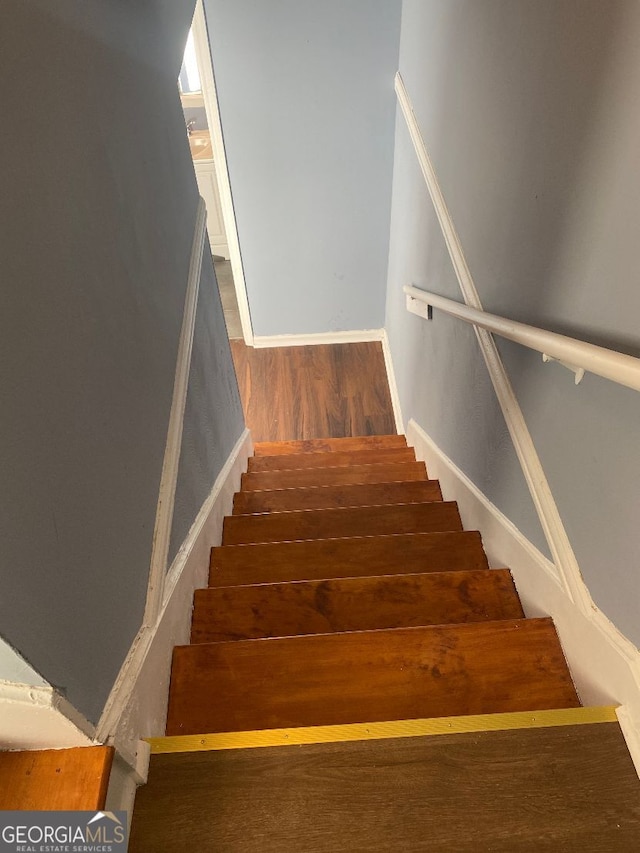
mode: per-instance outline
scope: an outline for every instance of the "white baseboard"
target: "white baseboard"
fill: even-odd
[[[382,346],[389,388],[397,433],[400,435],[404,434],[404,426],[402,414],[399,394],[390,346],[386,329],[382,329]]]
[[[137,746],[135,767],[116,750],[110,773],[105,808],[110,811],[127,811],[130,823],[133,812],[137,787],[141,784],[145,784],[147,780],[150,758],[150,745],[144,741],[139,741]]]
[[[640,654],[633,644],[623,636],[599,609],[594,606],[589,616],[584,615],[563,589],[556,568],[469,479],[412,418],[407,426],[407,442],[415,448],[417,459],[425,461],[430,477],[440,479],[444,500],[457,500],[465,529],[477,529],[481,532],[485,549],[491,566],[510,568],[526,614],[530,617],[549,616],[553,618],[581,700],[586,705],[619,704],[618,717],[637,771],[640,776]]]
[[[253,344],[254,348],[263,348],[328,344],[355,343],[377,341],[383,341],[385,334],[385,329],[371,329],[369,330],[360,330],[306,334],[289,334],[269,336],[254,336]]]
[[[210,548],[221,543],[223,518],[231,513],[233,494],[239,490],[241,474],[245,471],[253,448],[249,431],[245,429],[225,464],[167,574],[161,610],[154,625],[140,630],[121,669],[96,730],[96,741],[114,744],[121,760],[130,766],[128,772],[141,781],[145,776],[146,746],[139,738],[162,735],[165,727],[172,652],[174,646],[189,643],[191,615],[194,589],[207,586]],[[114,788],[120,792],[111,794],[114,802],[131,790],[130,780],[119,778],[127,775],[121,767],[114,780]]]
[[[37,686],[0,680],[0,749],[10,750],[55,749],[89,745],[93,744],[94,728],[67,700],[62,697],[50,686]]]
[[[122,810],[127,812],[131,818],[133,811],[136,791],[139,783],[129,764],[116,752],[111,769],[106,799],[105,810],[114,812]]]

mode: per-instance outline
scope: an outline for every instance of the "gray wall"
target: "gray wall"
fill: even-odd
[[[640,221],[640,173],[636,165],[640,130],[640,57],[635,46],[640,36],[640,7],[634,2],[587,0],[404,0],[399,65],[483,303],[488,310],[640,356],[640,291],[637,238]],[[471,329],[439,314],[431,324],[405,313],[401,288],[406,282],[462,300],[403,121],[397,119],[387,312],[387,321],[405,418],[414,417],[485,493],[539,548],[547,549]],[[543,366],[539,356],[506,342],[499,345],[585,578],[597,604],[630,639],[640,643],[640,540],[637,534],[638,511],[640,395],[589,375],[577,389],[572,375],[557,365]]]
[[[199,294],[180,460],[169,555],[169,567],[201,507],[211,491],[216,477],[229,456],[243,427],[243,413],[235,373],[230,369],[231,353],[209,245],[206,239]]]
[[[393,76],[397,64],[400,0],[329,0],[320,4],[309,0],[204,0],[254,334],[263,335],[324,332],[382,327],[383,322],[393,144]]]
[[[48,681],[61,689],[90,720],[96,721],[142,618],[152,537],[198,195],[175,82],[192,9],[190,3],[110,4],[64,0],[60,2],[6,2],[0,8],[0,101],[3,106],[2,156],[5,167],[0,205],[3,286],[0,316],[0,381],[3,397],[0,424],[1,509],[0,514],[0,634]],[[228,392],[217,415],[225,421],[224,436],[243,427],[236,408],[227,410]],[[233,375],[226,349],[216,367],[217,374]],[[199,332],[194,359],[206,342]]]

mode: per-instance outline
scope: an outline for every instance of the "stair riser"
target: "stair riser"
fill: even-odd
[[[338,438],[299,440],[276,442],[259,442],[254,445],[255,456],[290,455],[297,453],[347,451],[364,450],[402,448],[407,446],[406,439],[404,435],[390,435],[388,436],[369,436]]]
[[[209,585],[215,587],[262,583],[392,574],[410,572],[444,572],[489,569],[478,531],[414,534],[319,540],[251,545],[225,546],[213,548],[211,554]]]
[[[294,488],[250,493],[240,492],[234,496],[233,515],[244,514],[361,506],[385,505],[415,502],[429,502],[442,500],[442,495],[438,481],[428,481],[386,484],[338,486],[327,486],[308,488]]]
[[[317,486],[328,486],[416,481],[427,481],[426,467],[423,462],[408,462],[399,464],[381,464],[282,471],[251,473],[242,474],[241,485],[242,491],[266,490],[290,488],[301,488]]]
[[[322,453],[309,453],[269,456],[253,456],[248,461],[248,471],[253,472],[282,470],[299,470],[313,468],[338,467],[361,465],[411,462],[415,461],[415,455],[412,448],[399,448],[384,450],[367,450],[348,452],[341,451]]]
[[[167,735],[356,722],[573,707],[579,704],[551,619],[534,619],[511,622],[497,622],[235,642],[176,647],[174,655],[167,727]]]
[[[377,535],[397,533],[409,533],[463,530],[456,503],[450,502],[434,502],[432,503],[316,510],[310,511],[227,517],[224,521],[222,544],[235,544]]]
[[[524,614],[508,570],[377,577],[196,590],[192,626],[191,643],[201,643],[245,639],[366,630],[523,618]]]

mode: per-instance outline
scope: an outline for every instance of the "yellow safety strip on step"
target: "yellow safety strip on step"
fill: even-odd
[[[152,754],[221,750],[371,740],[465,733],[617,722],[616,706],[606,706],[504,713],[350,724],[287,728],[193,735],[171,736],[145,739],[150,745]]]

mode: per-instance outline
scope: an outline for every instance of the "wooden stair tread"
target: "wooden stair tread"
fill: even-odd
[[[166,735],[341,723],[569,707],[580,705],[551,619],[531,619],[303,636],[283,639],[248,640],[176,647],[174,651]]]
[[[257,544],[215,546],[211,552],[209,583],[213,587],[306,580],[413,572],[448,571],[488,569],[487,559],[483,549],[480,534],[476,531],[400,534]]]
[[[457,506],[454,502],[435,501],[427,503],[400,504],[385,506],[352,507],[282,512],[271,514],[228,516],[224,519],[222,545],[310,539],[349,537],[376,534],[408,533],[463,530]]]
[[[340,485],[282,489],[236,493],[233,506],[233,515],[309,509],[382,505],[417,502],[427,502],[443,500],[438,480],[428,480],[391,483]]]
[[[7,810],[95,810],[104,808],[109,778],[114,752],[113,748],[104,746],[91,746],[54,750],[29,750],[0,752],[0,809]]]
[[[308,469],[295,469],[280,471],[249,473],[242,474],[241,483],[242,491],[262,490],[316,486],[327,486],[372,483],[380,483],[416,481],[424,481],[428,479],[424,462],[411,461],[407,462]]]
[[[382,449],[407,446],[406,437],[402,435],[369,435],[363,436],[282,441],[266,442],[258,442],[254,444],[255,456],[289,455],[297,453],[347,451],[366,449]]]
[[[248,461],[248,472],[272,471],[277,470],[298,470],[321,467],[341,467],[353,465],[396,463],[415,461],[415,454],[413,448],[403,447],[398,448],[345,451],[317,452],[250,457]]]
[[[249,734],[260,738],[242,742],[244,754],[273,752],[271,737],[279,732],[281,752],[293,755],[308,748],[309,740],[296,740],[296,732],[346,726],[370,739],[369,726],[384,726],[371,767],[363,767],[363,752],[351,770],[369,782],[365,797],[378,797],[387,748],[394,754],[408,723],[436,717],[444,727],[448,718],[578,709],[580,703],[551,619],[526,619],[508,569],[489,570],[478,532],[463,532],[457,503],[443,501],[438,482],[427,480],[426,469],[400,436],[260,443],[234,500],[234,515],[225,519],[221,546],[211,550],[210,589],[195,591],[191,644],[174,649],[166,735],[196,736],[201,744],[210,736],[229,752]],[[339,755],[344,744],[328,743],[315,746],[314,763],[303,771],[314,779],[330,777],[334,792],[336,775],[324,756]],[[414,729],[392,784],[393,801],[415,759],[414,744],[438,741],[431,722],[430,737]],[[414,844],[421,832],[408,837],[393,835],[381,845],[377,833],[368,847],[349,840],[352,849],[433,849]],[[296,829],[293,849],[321,850]],[[477,745],[485,735],[504,735],[476,729],[472,735],[448,735]],[[469,768],[456,759],[451,785],[464,792],[459,771]],[[499,777],[508,796],[512,781],[499,766],[506,756],[497,755]],[[345,841],[338,823],[332,830],[330,849]],[[287,803],[277,794],[269,812],[278,816]],[[238,827],[244,806],[231,809],[229,824]],[[261,840],[240,843],[238,851],[264,845]],[[428,776],[433,770],[428,761],[419,773]],[[267,774],[269,788],[279,788],[272,774]],[[285,794],[292,784],[289,771],[286,775]],[[466,800],[456,811],[467,816]],[[322,814],[310,819],[310,824],[322,822]],[[281,840],[273,849],[289,850]],[[405,827],[403,818],[388,825]],[[514,839],[506,834],[504,851]]]
[[[382,577],[348,578],[195,590],[191,639],[192,643],[378,629],[523,618],[524,614],[509,570],[419,574],[400,574]]]
[[[640,806],[638,779],[617,722],[565,727],[487,732],[390,740],[308,745],[298,747],[177,753],[152,756],[148,784],[137,792],[129,853],[210,849],[212,837],[226,853],[326,853],[330,851],[415,851],[421,853],[559,853],[564,850],[585,853],[635,853],[640,835]]]

